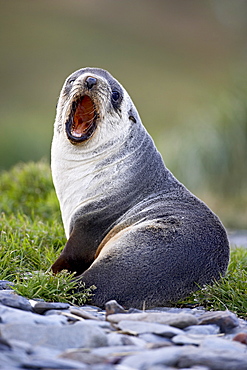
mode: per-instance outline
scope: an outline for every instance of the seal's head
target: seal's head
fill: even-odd
[[[107,71],[96,68],[83,68],[70,75],[65,82],[60,95],[57,108],[57,115],[55,125],[58,133],[64,133],[71,144],[76,145],[83,143],[94,137],[97,131],[103,131],[98,135],[102,136],[107,129],[107,137],[109,140],[109,132],[113,132],[115,129],[119,129],[118,124],[122,122],[120,118],[123,116],[129,119],[129,124],[136,122],[138,113],[133,108],[133,104],[129,96],[123,87]],[[126,131],[129,125],[125,123],[125,127],[121,127],[121,130]]]
[[[103,194],[108,194],[110,186],[119,189],[124,183],[119,177],[119,165],[121,161],[121,173],[123,174],[125,169],[129,171],[129,164],[123,158],[129,158],[130,151],[135,151],[136,158],[136,147],[144,141],[138,131],[143,129],[138,113],[131,99],[125,89],[107,71],[96,68],[83,68],[72,73],[66,80],[62,88],[57,105],[57,112],[54,127],[54,133],[52,145],[51,162],[53,180],[60,204],[66,235],[69,236],[72,216],[83,204],[89,203],[92,199],[101,201]],[[131,144],[135,136],[137,144]],[[126,143],[132,148],[127,150]]]

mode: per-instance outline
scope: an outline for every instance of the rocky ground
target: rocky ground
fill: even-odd
[[[239,318],[229,311],[205,312],[204,308],[184,309],[162,307],[156,309],[143,311],[132,309],[126,311],[114,301],[108,302],[105,311],[93,306],[74,307],[67,304],[28,300],[16,294],[8,288],[5,281],[0,281],[0,369],[47,369],[128,370],[132,369],[155,370],[189,369],[200,370],[247,370],[247,321]]]

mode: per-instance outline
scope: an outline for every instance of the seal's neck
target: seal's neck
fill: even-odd
[[[58,133],[54,133],[51,155],[51,165],[53,181],[60,205],[66,236],[69,236],[70,223],[72,216],[77,210],[92,204],[105,197],[105,194],[110,192],[110,188],[105,185],[115,172],[110,170],[114,167],[113,158],[118,158],[118,152],[124,144],[125,138],[119,137],[115,139],[114,144],[109,140],[104,142],[92,149],[89,145],[73,145],[65,138]]]
[[[87,223],[96,222],[102,230],[106,228],[131,207],[146,197],[163,189],[165,180],[172,182],[174,177],[169,177],[169,172],[165,167],[161,157],[154,145],[153,141],[142,125],[135,124],[131,127],[127,134],[114,138],[114,142],[108,141],[93,151],[87,151],[87,156],[79,146],[71,146],[64,150],[60,142],[58,151],[58,144],[55,137],[52,145],[57,149],[52,151],[52,171],[53,179],[61,209],[63,221],[67,237],[68,237],[78,216]]]

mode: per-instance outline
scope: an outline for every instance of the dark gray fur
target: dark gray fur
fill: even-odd
[[[225,229],[216,215],[202,202],[188,191],[171,173],[166,167],[151,138],[140,122],[132,124],[128,138],[117,154],[107,157],[104,162],[100,162],[99,180],[104,179],[108,192],[99,200],[89,206],[84,206],[73,216],[70,226],[70,237],[60,258],[64,258],[70,269],[80,273],[79,279],[85,282],[87,287],[94,285],[98,288],[94,292],[91,303],[101,307],[110,299],[115,299],[125,307],[150,307],[170,304],[184,298],[204,284],[213,282],[226,272],[229,259],[229,245]],[[100,243],[115,227],[121,231],[110,239],[97,258],[94,261],[94,255]],[[107,170],[109,163],[119,167],[116,172],[116,181],[121,181],[121,187],[117,187],[108,180]],[[109,76],[109,85],[117,83],[106,71],[104,76]],[[124,158],[124,164],[120,161],[119,158]],[[95,76],[98,70],[92,70]]]

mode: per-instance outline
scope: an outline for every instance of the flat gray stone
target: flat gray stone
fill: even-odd
[[[191,366],[190,370],[210,370],[209,367],[198,365],[196,365],[192,367]],[[187,370],[183,368],[184,369],[179,369],[182,370]]]
[[[0,337],[0,351],[4,351],[8,350],[7,351],[12,349],[11,345],[8,341],[3,338]]]
[[[89,365],[93,365],[103,363],[107,361],[107,359],[106,357],[98,356],[89,352],[87,352],[83,349],[79,348],[80,349],[73,349],[62,352],[59,356],[59,358],[67,359],[77,361],[82,362]]]
[[[180,369],[181,370],[210,370],[209,367],[208,367],[201,365],[194,365],[193,367],[187,368],[188,367]],[[175,368],[171,369],[171,370],[175,370],[173,369]],[[223,370],[222,368],[221,370]]]
[[[131,354],[142,353],[143,349],[142,347],[139,347],[131,345],[127,345],[123,346],[120,346],[104,347],[92,349],[91,353],[97,355],[97,356],[108,357],[115,357],[119,358],[118,357],[126,356],[126,354],[131,355]]]
[[[15,286],[13,285],[15,284],[7,280],[0,280],[0,290],[12,290],[11,287]]]
[[[149,322],[135,321],[131,321],[126,320],[122,321],[117,324],[118,328],[122,330],[122,331],[126,331],[133,332],[138,334],[151,333],[163,336],[169,338],[171,338],[176,335],[183,334],[183,331],[177,328],[167,325],[156,323]]]
[[[143,313],[117,314],[108,315],[106,319],[112,323],[117,323],[124,320],[140,321],[157,323],[162,324],[170,325],[182,329],[188,326],[197,325],[198,321],[196,317],[191,314],[182,312],[177,314],[176,313],[158,312],[149,312],[151,313],[141,312]]]
[[[223,351],[221,352],[228,351],[235,351],[241,353],[246,353],[246,357],[247,355],[247,349],[246,345],[239,342],[234,341],[225,339],[224,338],[216,337],[212,336],[214,337],[205,337],[201,344],[201,347],[208,350],[217,351]]]
[[[239,321],[235,314],[227,310],[225,311],[221,311],[207,312],[200,316],[198,320],[199,325],[210,324],[215,324],[219,326],[222,333],[228,333],[233,329],[238,326],[239,326]]]
[[[88,369],[87,365],[77,361],[64,359],[54,358],[33,358],[30,356],[29,358],[21,363],[21,366],[25,368],[36,369],[62,369],[75,369],[86,370]]]
[[[175,344],[182,345],[200,345],[206,337],[206,335],[200,334],[179,334],[181,335],[177,335],[172,338],[172,342]]]
[[[47,325],[64,325],[68,323],[67,317],[62,315],[58,315],[42,316],[38,314],[34,315],[36,316],[34,322],[38,324]]]
[[[23,341],[21,341],[13,339],[14,340],[9,340],[9,343],[11,347],[11,349],[15,351],[15,350],[24,352],[30,354],[32,353],[33,348],[30,344]]]
[[[122,369],[119,367],[115,367],[114,365],[108,364],[95,364],[97,365],[93,365],[89,367],[87,367],[87,370],[117,370],[115,369],[122,370],[134,370],[132,369]]]
[[[112,330],[112,326],[110,322],[98,320],[93,320],[89,319],[85,321],[88,323],[90,323],[90,325],[98,327],[105,329]]]
[[[105,357],[99,356],[94,353],[86,352],[82,349],[78,349],[74,350],[70,350],[62,353],[59,357],[60,358],[66,358],[76,360],[88,365],[92,365],[93,366],[87,367],[87,370],[116,370],[116,367],[109,364],[107,364],[108,360],[107,357]],[[121,365],[118,370],[128,370],[128,369],[121,369]],[[130,369],[129,370],[133,370],[134,369]]]
[[[45,312],[49,310],[62,310],[69,309],[70,305],[68,303],[56,302],[49,302],[41,301],[29,300],[34,312],[39,314],[43,314]]]
[[[28,299],[25,298],[15,293],[14,291],[10,290],[0,290],[0,304],[7,306],[17,308],[26,311],[32,311],[32,307]]]
[[[59,357],[62,351],[59,349],[52,347],[47,347],[36,345],[35,346],[29,345],[31,346],[31,350],[27,352],[28,354],[32,355],[32,358],[54,358]]]
[[[184,332],[191,334],[201,334],[210,335],[218,334],[220,331],[220,329],[218,325],[210,324],[212,325],[193,325],[188,327],[184,329]]]
[[[139,338],[145,341],[154,347],[169,346],[173,345],[170,339],[163,337],[162,336],[150,333],[144,333],[146,334],[141,334],[140,333]]]
[[[41,315],[44,316],[60,315],[62,314],[65,313],[70,313],[70,311],[65,309],[66,310],[59,310],[52,309],[48,310],[44,311],[45,312]]]
[[[88,320],[88,319],[93,320],[100,320],[99,317],[95,316],[89,312],[87,312],[87,311],[80,308],[70,307],[70,310],[71,314],[75,315],[81,318]]]
[[[105,346],[107,345],[107,339],[105,334],[102,329],[93,326],[85,322],[78,322],[72,325],[54,326],[49,326],[30,324],[8,324],[0,325],[0,334],[4,339],[9,340],[14,339],[27,342],[35,346],[36,345],[64,350],[71,348],[87,347],[90,348]]]
[[[23,362],[28,359],[28,355],[25,353],[21,351],[0,351],[0,369],[8,370],[14,368],[19,368],[19,364]]]
[[[0,313],[1,323],[6,324],[14,323],[29,324],[55,325],[61,324],[60,325],[67,323],[67,318],[59,315],[47,316],[47,317],[39,315],[40,314],[33,313],[30,311],[23,311],[19,309],[15,308],[9,307],[3,305],[1,306],[0,307]]]
[[[108,344],[109,346],[128,345],[133,345],[141,347],[145,347],[146,346],[146,342],[143,340],[137,337],[129,335],[126,335],[118,333],[112,332],[107,335]]]
[[[95,320],[95,316],[96,317],[101,320],[103,320],[105,321],[106,312],[98,307],[94,306],[86,305],[84,305],[78,308],[81,309],[84,311],[88,312],[88,313],[93,315]]]
[[[129,356],[122,360],[121,365],[129,367],[133,369],[141,369],[139,370],[148,369],[152,366],[159,365],[174,366],[177,364],[178,360],[183,352],[185,351],[185,347],[175,346],[171,346],[173,347],[168,347],[157,349],[147,351],[143,351],[141,354],[133,355]]]
[[[154,365],[149,367],[148,366],[148,370],[175,370],[175,368],[173,367],[162,365]],[[129,370],[133,370],[131,369],[129,368]],[[123,370],[125,370],[124,368]],[[184,370],[183,368],[182,370]],[[187,370],[186,368],[185,370]],[[194,370],[193,368],[192,370]]]
[[[211,370],[247,370],[247,354],[240,355],[239,352],[233,351],[213,351],[208,349],[202,348],[198,348],[187,348],[187,351],[181,352],[178,357],[177,367],[182,368],[189,368],[196,365],[200,365],[208,367]]]

